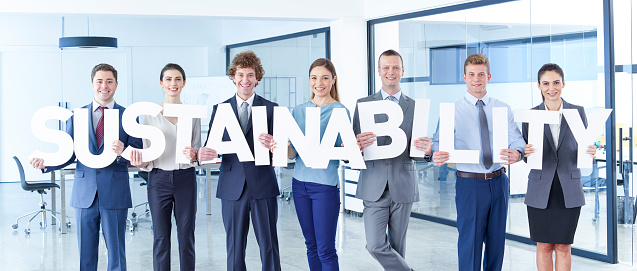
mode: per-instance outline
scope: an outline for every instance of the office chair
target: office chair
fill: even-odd
[[[586,176],[582,176],[582,181],[583,187],[585,191],[594,191],[595,195],[594,210],[592,221],[595,223],[599,219],[600,207],[600,201],[599,192],[606,190],[606,179],[599,176],[599,170],[607,167],[605,166],[598,166],[598,161],[594,159],[592,171],[590,175]]]
[[[284,199],[289,202],[291,198],[293,193],[292,190],[292,178],[289,178],[290,181],[290,184],[284,187],[283,186],[283,182],[284,176],[283,169],[288,169],[294,170],[295,163],[296,162],[289,159],[288,160],[288,166],[284,167],[276,167],[274,168],[277,179],[279,183],[281,183],[282,188],[278,197]],[[284,178],[287,180],[288,178]],[[288,190],[290,191],[285,191]]]
[[[140,207],[141,206],[145,206],[145,211],[141,214],[148,218],[150,214],[149,205],[148,201],[143,203],[135,205],[131,214],[131,216],[136,220],[133,223],[131,219],[128,219],[130,224],[128,225],[130,225],[129,229],[132,233],[138,225],[138,223],[139,215],[135,212],[136,208]],[[145,186],[147,185],[149,173],[144,171],[138,171],[138,176],[144,180],[140,183],[140,186]]]
[[[32,192],[37,191],[40,195],[40,209],[21,216],[16,219],[16,223],[12,226],[13,230],[18,228],[18,221],[22,218],[33,215],[27,224],[25,231],[26,234],[30,234],[30,223],[33,219],[39,215],[41,215],[41,220],[40,224],[41,228],[46,228],[47,225],[46,220],[46,212],[50,213],[51,216],[55,218],[60,226],[58,230],[61,230],[61,222],[59,218],[54,214],[61,214],[46,208],[46,202],[44,202],[43,195],[48,193],[44,190],[49,190],[53,188],[60,188],[58,184],[48,182],[30,183],[26,182],[24,170],[18,158],[15,155],[13,158],[17,165],[20,174],[21,186],[23,190]],[[72,222],[67,222],[65,227],[70,227]],[[69,221],[68,215],[66,219],[66,221]]]

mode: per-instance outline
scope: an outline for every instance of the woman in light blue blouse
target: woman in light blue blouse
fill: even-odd
[[[289,159],[296,158],[295,170],[293,176],[292,190],[296,212],[306,241],[308,261],[310,270],[339,270],[335,245],[335,241],[340,202],[340,194],[337,186],[339,179],[337,170],[340,162],[332,159],[326,169],[315,169],[307,167],[291,145],[288,149],[288,155]],[[336,80],[336,72],[334,66],[329,59],[321,58],[314,61],[310,67],[309,74],[312,93],[311,100],[295,107],[291,113],[302,131],[305,132],[305,120],[306,108],[313,107],[320,107],[321,111],[320,118],[320,132],[322,137],[334,108],[346,108],[339,101]],[[341,146],[340,136],[335,146]]]

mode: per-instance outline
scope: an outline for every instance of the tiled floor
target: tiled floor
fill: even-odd
[[[43,230],[39,229],[36,221],[32,226],[32,232],[29,236],[23,232],[27,221],[21,221],[20,226],[17,230],[10,229],[16,217],[38,207],[39,196],[35,193],[28,193],[21,190],[19,183],[0,183],[0,270],[77,270],[79,263],[75,227],[71,227],[69,234],[62,235],[52,227]],[[457,232],[455,228],[412,218],[409,226],[406,259],[415,270],[457,270],[456,246]],[[213,199],[213,215],[206,215],[205,205],[206,199],[205,178],[199,177],[196,238],[197,270],[226,270],[225,235],[220,214],[220,203],[218,199]],[[369,271],[382,269],[366,251],[365,246],[362,217],[350,214],[344,214],[340,217],[337,238],[337,247],[341,270],[362,270]],[[304,240],[295,214],[293,202],[280,199],[278,227],[282,270],[309,270],[306,261]],[[127,264],[129,270],[152,270],[152,246],[153,238],[150,222],[143,216],[136,231],[127,234],[126,242]],[[535,270],[535,247],[511,241],[507,241],[503,270]],[[624,263],[614,265],[573,256],[573,270],[637,270],[637,267]],[[249,270],[260,270],[258,247],[252,233],[248,245],[246,262]],[[145,187],[139,187],[140,179],[131,180],[134,203],[144,202],[146,197]],[[178,253],[176,249],[177,240],[173,233],[172,270],[178,270]],[[99,269],[106,270],[106,248],[101,242]],[[69,200],[73,182],[67,180],[67,201]],[[74,223],[74,214],[71,208],[69,215]],[[212,183],[216,187],[216,179]]]

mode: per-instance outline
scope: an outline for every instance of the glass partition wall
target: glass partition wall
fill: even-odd
[[[614,54],[615,70],[614,74],[615,80],[615,102],[616,120],[617,160],[621,166],[617,172],[617,201],[616,199],[618,225],[617,230],[617,243],[619,260],[623,262],[630,262],[633,266],[637,264],[637,245],[635,223],[635,216],[637,209],[635,202],[636,189],[634,184],[635,180],[633,172],[635,147],[637,147],[633,129],[637,114],[634,109],[637,99],[635,92],[637,88],[637,17],[637,2],[629,0],[613,0]]]
[[[605,28],[609,26],[611,1],[584,0],[576,1],[523,0],[519,1],[487,1],[473,2],[369,21],[369,60],[370,92],[379,91],[380,83],[376,68],[378,56],[387,49],[397,49],[403,57],[405,72],[401,82],[402,92],[413,98],[431,99],[428,135],[432,137],[437,125],[440,103],[452,103],[466,95],[466,87],[462,79],[464,60],[473,53],[483,53],[489,57],[492,77],[488,87],[489,95],[510,105],[512,109],[529,109],[543,102],[537,81],[537,72],[544,63],[556,63],[564,69],[566,86],[562,92],[563,99],[571,103],[583,106],[588,116],[597,109],[614,108],[608,97],[612,97],[605,68],[610,63],[606,57],[608,43]],[[617,262],[617,253],[621,261],[633,262],[635,247],[635,224],[628,224],[619,236],[625,242],[617,249],[616,225],[609,213],[615,203],[614,184],[615,175],[606,171],[606,160],[614,161],[613,135],[606,136],[607,129],[600,131],[595,143],[598,147],[597,158],[589,168],[581,170],[586,202],[582,209],[573,247],[573,254],[610,262]],[[455,164],[436,167],[431,163],[419,163],[418,168],[419,176],[420,202],[413,204],[412,216],[455,226],[456,217],[455,196]],[[508,167],[508,173],[511,181],[507,233],[508,238],[530,244],[527,211],[524,202],[529,171],[523,161]],[[632,127],[634,74],[625,73],[624,110],[628,112],[621,125],[625,128]],[[624,66],[637,72],[633,55]],[[606,124],[613,128],[612,118]],[[634,190],[626,189],[627,193],[634,195]],[[635,30],[629,27],[634,38]],[[621,93],[617,90],[617,102]],[[626,138],[628,128],[623,130]],[[620,117],[617,110],[618,126]],[[628,6],[633,1],[625,1]]]
[[[329,28],[321,28],[277,37],[226,46],[226,67],[228,67],[234,56],[241,52],[248,50],[255,52],[260,59],[265,72],[264,79],[254,88],[257,94],[269,100],[291,109],[297,105],[310,100],[311,92],[309,84],[309,68],[312,62],[319,58],[329,58]]]

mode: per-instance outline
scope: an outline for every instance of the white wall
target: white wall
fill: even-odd
[[[0,12],[11,13],[75,14],[138,15],[183,16],[203,16],[227,18],[235,17],[242,18],[258,18],[297,19],[313,20],[320,19],[337,19],[343,16],[363,16],[363,0],[324,0],[319,3],[312,3],[304,1],[290,0],[272,0],[268,1],[246,0],[240,2],[232,1],[184,0],[178,2],[163,0],[112,0],[99,5],[95,1],[75,0],[23,0],[21,1],[13,1],[9,4],[3,5]]]
[[[356,100],[359,98],[367,96],[368,91],[367,72],[367,52],[366,48],[367,40],[366,20],[362,17],[346,17],[331,23],[331,48],[332,60],[337,71],[337,79],[339,90],[339,95],[342,103],[350,110],[350,114],[353,116]]]
[[[49,178],[26,166],[27,155],[36,148],[49,152],[54,152],[58,149],[51,144],[39,141],[32,134],[30,128],[31,117],[36,110],[45,106],[58,106],[57,102],[61,100],[61,92],[51,90],[58,89],[61,83],[60,62],[60,56],[53,53],[41,52],[26,52],[0,53],[0,136],[0,181],[5,182],[19,181],[18,171],[12,158],[15,154],[22,162],[28,177],[39,179]],[[42,64],[58,64],[53,68],[49,69],[43,68]],[[47,125],[52,128],[56,128],[58,123],[50,120]],[[41,71],[37,77],[33,76],[33,70]]]

